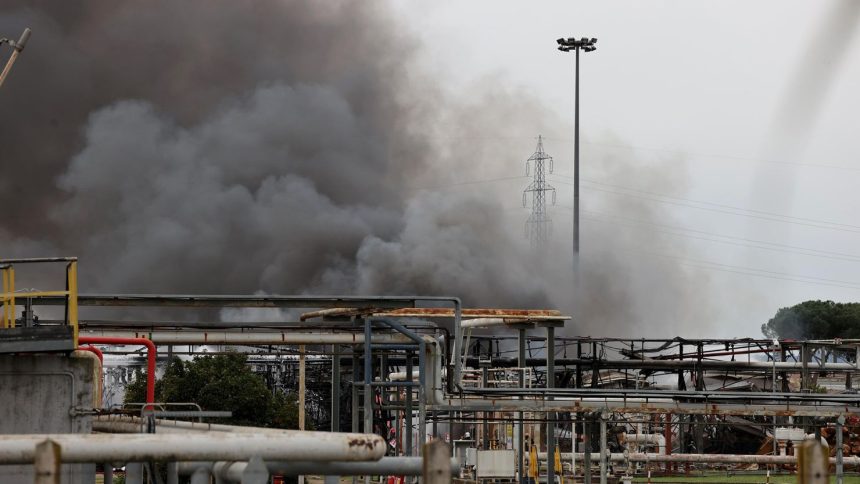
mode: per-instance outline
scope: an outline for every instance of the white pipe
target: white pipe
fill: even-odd
[[[657,448],[657,454],[666,454],[666,441],[664,436],[656,433],[650,434],[633,434],[627,433],[624,434],[626,442],[642,444],[642,443],[649,444],[654,444]]]
[[[386,456],[377,461],[357,462],[306,462],[296,461],[286,462],[270,461],[265,463],[271,473],[290,476],[311,474],[316,475],[360,476],[365,475],[403,475],[418,476],[422,475],[423,465],[423,457],[396,457]],[[179,462],[178,471],[180,475],[189,475],[200,468],[211,470],[216,476],[229,481],[240,482],[248,462]],[[459,472],[460,464],[456,458],[451,458],[450,474],[455,476]]]
[[[213,432],[202,434],[190,433],[176,434],[34,434],[0,435],[0,464],[30,464],[34,462],[36,445],[48,439],[60,445],[62,462],[73,463],[164,461],[180,461],[249,460],[255,456],[268,460],[337,461],[359,461],[378,460],[385,454],[386,444],[380,436],[372,434],[317,432],[302,432],[289,435],[258,433],[254,434]]]
[[[391,381],[407,381],[407,374],[404,370],[403,372],[393,372],[389,373],[388,378]],[[408,380],[413,381],[419,377],[419,372],[414,370],[413,371],[410,379]]]
[[[497,326],[501,326],[521,323],[529,321],[528,319],[518,318],[514,319],[510,318],[477,318],[473,319],[461,320],[461,328],[479,328]]]
[[[438,341],[429,342],[425,345],[427,353],[426,360],[427,367],[431,370],[429,375],[425,375],[429,382],[432,382],[432,387],[425,393],[428,400],[428,405],[437,405],[444,404],[445,400],[445,393],[442,379],[443,375],[443,361],[441,337]]]
[[[389,373],[388,378],[389,381],[407,381],[407,375],[405,371],[402,372],[393,372]],[[412,377],[409,381],[414,381],[418,379],[420,375],[417,370],[413,370]],[[432,351],[428,351],[427,358],[434,358],[434,354]],[[442,367],[441,372],[443,378],[446,374],[446,369]],[[433,372],[434,376],[436,371],[434,368]],[[433,344],[432,342],[427,344]]]
[[[176,420],[155,419],[156,433],[186,433],[190,431],[201,432],[224,432],[285,435],[290,436],[297,434],[301,435],[309,433],[296,430],[228,425]],[[140,417],[107,415],[93,417],[92,424],[93,431],[109,433],[141,433],[144,423]]]
[[[197,345],[291,345],[314,344],[328,344],[351,345],[364,343],[364,335],[359,333],[335,332],[266,331],[241,332],[221,331],[148,331],[98,330],[81,331],[80,336],[116,337],[147,338],[157,345],[165,344],[182,345],[190,344]],[[407,336],[395,333],[373,334],[372,342],[376,344],[403,344],[412,342]]]

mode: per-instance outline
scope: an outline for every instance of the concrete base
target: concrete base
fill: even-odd
[[[73,352],[72,356],[61,354],[32,354],[0,355],[0,434],[61,433],[90,433],[92,429],[90,412],[93,404],[95,365],[93,358]],[[95,464],[76,464],[62,466],[62,484],[91,484],[95,482]],[[0,482],[7,484],[30,484],[34,481],[33,466],[0,466]]]

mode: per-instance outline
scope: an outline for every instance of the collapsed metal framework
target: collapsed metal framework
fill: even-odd
[[[676,338],[671,340],[556,337],[556,332],[569,318],[553,310],[464,309],[454,297],[245,296],[149,295],[84,294],[79,296],[81,337],[145,338],[155,345],[160,356],[195,353],[202,347],[213,353],[227,346],[251,353],[254,365],[306,365],[305,358],[295,356],[299,348],[311,347],[318,374],[330,374],[330,409],[327,415],[332,432],[343,430],[342,416],[348,416],[352,432],[376,433],[386,438],[389,456],[413,456],[425,440],[446,435],[456,441],[469,427],[480,432],[479,447],[512,446],[517,452],[517,475],[524,481],[529,470],[526,437],[549,456],[560,446],[565,455],[580,455],[583,469],[591,469],[594,450],[604,483],[611,463],[619,458],[607,436],[616,428],[640,424],[658,428],[667,437],[664,446],[673,460],[646,453],[648,462],[666,462],[666,470],[701,452],[704,429],[715,426],[772,427],[792,424],[808,428],[840,425],[860,412],[852,378],[857,371],[858,341],[777,341],[758,339],[697,340]],[[207,321],[181,315],[181,311],[226,308],[302,309],[275,322]],[[131,311],[138,307],[169,309],[164,320],[134,319]],[[841,393],[818,393],[832,374],[843,375]],[[63,304],[59,296],[32,298],[33,306]],[[748,458],[766,465],[792,461],[772,455]],[[498,438],[500,426],[510,430],[511,442]],[[109,355],[129,351],[115,346],[104,350]],[[556,466],[546,466],[545,475],[552,482]],[[841,459],[841,445],[834,461],[853,463],[857,459]],[[573,454],[576,441],[589,452]],[[588,483],[591,471],[583,471]]]

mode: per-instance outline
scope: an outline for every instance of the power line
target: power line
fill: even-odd
[[[802,255],[852,262],[860,262],[860,256],[845,253],[821,250],[739,237],[699,230],[673,226],[639,220],[601,212],[585,210],[585,213],[598,216],[590,220],[630,227],[644,226],[661,228],[667,230],[653,230],[657,232],[695,239],[727,244]],[[630,223],[622,223],[599,218],[600,216],[625,221]],[[677,232],[687,232],[700,235],[693,235]]]
[[[717,159],[721,159],[750,162],[758,163],[775,164],[783,166],[806,168],[822,168],[849,171],[860,171],[860,168],[830,164],[793,162],[731,155],[723,155],[702,153],[698,153],[686,151],[618,144],[614,144],[594,142],[589,142],[585,144],[636,151],[648,151],[659,152],[678,155]]]
[[[475,184],[479,184],[511,180],[521,180],[528,177],[526,176],[514,176],[494,178],[490,179],[472,180],[461,182],[451,183],[447,185],[454,186]]]
[[[579,141],[584,145],[596,146],[633,151],[649,151],[683,156],[688,157],[686,161],[697,161],[697,158],[707,158],[717,160],[726,160],[739,161],[751,163],[772,164],[790,168],[819,168],[846,171],[860,171],[858,167],[840,165],[828,163],[806,163],[728,154],[706,153],[677,149],[672,149],[613,143],[604,143],[593,141]],[[518,141],[533,138],[530,136],[430,136],[434,139],[472,141]],[[564,143],[573,143],[574,139],[563,137],[544,137],[545,140]]]
[[[674,259],[688,266],[717,271],[794,282],[799,282],[811,285],[819,285],[851,289],[860,289],[860,283],[807,276],[776,272],[753,268],[738,266],[733,266],[726,264],[685,258],[666,254],[658,254],[631,248],[620,248],[626,252],[634,252]],[[860,262],[860,257],[844,254],[847,261]],[[572,210],[571,206],[555,205],[559,209]],[[817,251],[826,254],[843,254],[837,252]],[[588,220],[606,222],[597,218],[589,217]],[[801,250],[816,251],[813,249],[797,248]],[[611,251],[598,251],[610,255]],[[505,210],[518,210],[514,207]],[[821,257],[830,258],[836,258],[822,255]],[[682,234],[672,234],[682,236]],[[737,239],[746,240],[741,238]]]
[[[860,226],[854,225],[808,218],[791,216],[773,212],[745,208],[705,201],[703,201],[652,192],[644,190],[617,185],[591,180],[583,180],[589,183],[651,195],[678,200],[685,201],[718,207],[767,215],[802,221],[819,223],[850,228],[860,229]]]
[[[638,248],[622,247],[616,247],[627,252],[633,252],[647,255],[675,260],[686,265],[710,270],[747,275],[764,278],[797,282],[815,285],[838,287],[842,288],[860,290],[860,282],[846,281],[787,273],[727,264],[705,260],[683,257],[644,250]],[[611,255],[611,251],[603,250],[603,252]]]
[[[758,219],[840,231],[860,233],[860,226],[800,217],[796,217],[770,212],[727,205],[675,196],[661,194],[653,192],[588,180],[581,180],[587,183],[600,185],[627,191],[632,193],[621,192],[597,187],[588,187],[589,189],[617,195],[654,201],[667,204],[681,206],[703,210]],[[570,185],[572,183],[556,180],[557,183]],[[707,206],[692,205],[699,204]]]

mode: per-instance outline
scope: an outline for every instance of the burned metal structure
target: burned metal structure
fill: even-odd
[[[859,400],[855,388],[860,341],[778,341],[759,339],[626,339],[559,336],[576,333],[576,323],[556,310],[463,308],[457,297],[77,294],[75,259],[2,260],[4,324],[0,334],[0,381],[10,389],[43,392],[57,391],[57,369],[16,378],[19,358],[92,365],[70,376],[72,400],[54,402],[53,414],[77,415],[72,427],[37,422],[38,415],[15,401],[17,425],[0,427],[0,469],[10,482],[27,482],[39,455],[54,456],[45,442],[54,442],[68,482],[89,482],[100,463],[108,479],[115,463],[124,463],[129,483],[154,475],[154,462],[167,462],[170,482],[182,475],[250,483],[252,476],[311,474],[344,475],[416,475],[428,441],[448,441],[452,448],[447,471],[472,480],[555,480],[557,476],[600,482],[654,472],[671,474],[720,467],[790,471],[796,468],[796,452],[811,438],[828,443],[837,477],[860,465]],[[155,400],[154,382],[168,359],[226,352],[245,352],[254,371],[263,377],[271,390],[297,392],[301,416],[327,432],[288,431],[195,422],[191,419],[217,418],[224,409],[179,409]],[[61,291],[15,291],[15,268],[20,264],[65,263],[66,285]],[[147,367],[147,400],[134,409],[122,408],[119,397],[134,367]],[[270,309],[276,315],[263,321],[224,317],[223,310]]]

